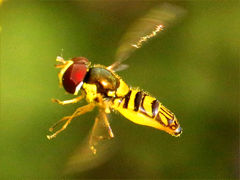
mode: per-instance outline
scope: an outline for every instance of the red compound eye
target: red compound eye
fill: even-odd
[[[77,87],[83,80],[87,72],[87,65],[89,61],[86,58],[82,57],[77,57],[72,59],[74,62],[65,72],[63,76],[62,83],[65,90],[70,93],[74,94],[75,91]]]

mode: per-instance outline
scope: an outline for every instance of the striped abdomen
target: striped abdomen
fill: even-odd
[[[122,98],[118,98],[114,99],[113,104],[113,109],[117,110],[118,111],[124,116],[135,123],[143,125],[149,126],[166,131],[172,135],[176,136],[180,135],[181,131],[180,125],[179,125],[175,116],[175,115],[162,105],[158,100],[151,96],[146,93],[146,92],[135,89],[130,89],[128,93]]]

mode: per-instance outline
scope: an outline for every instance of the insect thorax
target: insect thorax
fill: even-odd
[[[93,92],[94,85],[95,85],[96,93],[100,93],[104,98],[107,97],[122,97],[126,95],[128,93],[129,89],[128,85],[116,74],[113,72],[107,69],[104,66],[96,65],[94,67],[90,68],[84,80],[85,87],[89,88],[91,88]],[[89,91],[86,88],[85,89],[85,91]]]
[[[116,91],[117,88],[119,84],[119,80],[115,77],[114,76],[111,72],[106,69],[102,67],[94,67],[90,68],[84,80],[85,83],[91,84],[95,84],[97,87],[97,92],[103,94],[107,95],[108,91]]]

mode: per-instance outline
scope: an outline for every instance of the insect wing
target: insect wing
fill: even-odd
[[[134,23],[130,27],[122,38],[120,42],[119,48],[117,49],[115,57],[115,62],[110,66],[108,68],[115,71],[121,63],[127,59],[136,49],[141,47],[142,43],[146,41],[154,36],[159,32],[165,28],[171,26],[174,22],[185,14],[185,10],[179,7],[166,3],[152,9],[143,17],[139,19]]]
[[[113,142],[108,140],[108,139],[112,138],[112,136],[109,132],[109,127],[106,125],[107,115],[104,111],[105,110],[101,110],[95,119],[95,121],[92,130],[89,135],[85,140],[75,151],[69,159],[66,165],[64,173],[67,174],[77,173],[85,171],[93,168],[98,166],[103,163],[115,152]]]
[[[130,67],[128,66],[130,65],[124,64],[119,64],[122,62],[116,61],[115,63],[110,66],[109,66],[106,68],[115,72],[124,70]]]

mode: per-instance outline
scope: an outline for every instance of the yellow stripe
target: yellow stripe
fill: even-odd
[[[129,102],[128,103],[128,108],[126,109],[133,110],[134,110],[134,102],[136,94],[138,91],[139,90],[132,90],[132,91]]]
[[[121,78],[119,82],[120,82],[118,89],[117,87],[116,95],[119,97],[124,97],[129,91],[130,90],[126,83],[125,83]]]
[[[151,117],[152,117],[152,103],[155,99],[156,101],[156,99],[152,97],[147,95],[147,97],[146,95],[143,102],[143,106],[147,114]]]
[[[159,112],[160,117],[162,122],[167,126],[168,124],[168,122],[165,116]]]
[[[113,107],[119,107],[121,104],[121,100],[122,99],[119,98],[115,99],[113,103]]]

